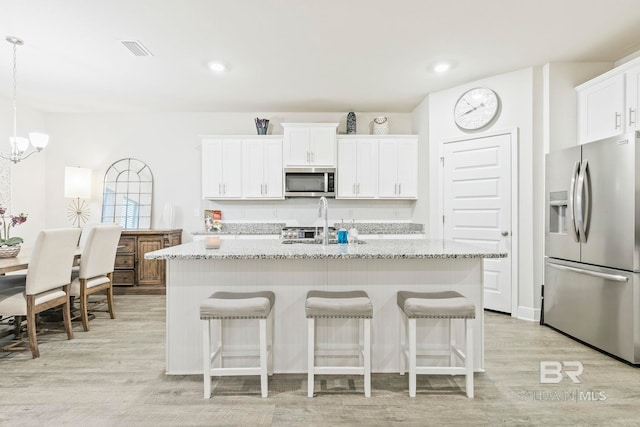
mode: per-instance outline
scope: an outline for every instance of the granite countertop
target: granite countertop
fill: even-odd
[[[370,240],[363,244],[351,245],[341,245],[333,244],[326,246],[319,244],[302,243],[296,244],[284,244],[279,240],[223,240],[219,249],[205,249],[205,241],[196,241],[144,254],[145,259],[305,259],[421,259],[456,258],[503,258],[508,255],[503,252],[496,252],[490,248],[478,245],[469,245],[447,240],[425,239],[416,240],[402,239]]]

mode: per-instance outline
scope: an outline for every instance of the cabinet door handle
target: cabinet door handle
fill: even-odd
[[[620,121],[621,117],[621,113],[616,112],[615,115],[615,129],[620,129],[621,125]]]
[[[359,196],[360,192],[360,185],[358,182],[357,187],[357,193]]]
[[[313,152],[309,153],[311,154],[311,161],[312,163],[315,162],[315,153]]]
[[[636,118],[636,110],[632,108],[629,108],[629,124],[630,126],[635,124]],[[633,116],[633,120],[632,118]]]
[[[398,186],[398,194],[401,195],[402,193],[401,187],[401,183],[399,183]]]
[[[260,191],[261,195],[264,195],[264,184],[260,184]]]
[[[352,187],[352,194],[355,195],[356,193],[356,184],[354,183]]]
[[[221,183],[219,183],[219,188],[218,193],[221,194],[222,194],[221,185]]]
[[[397,188],[398,184],[396,182],[394,185],[394,195],[398,194],[397,193]]]
[[[264,186],[264,194],[266,195],[268,194],[268,190],[267,183],[265,183]]]

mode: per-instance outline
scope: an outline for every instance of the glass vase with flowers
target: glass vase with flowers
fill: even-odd
[[[21,213],[18,215],[8,215],[5,207],[0,207],[0,258],[12,257],[17,255],[20,250],[20,244],[23,243],[23,239],[17,236],[11,237],[10,234],[11,229],[23,223],[27,220],[27,214]]]

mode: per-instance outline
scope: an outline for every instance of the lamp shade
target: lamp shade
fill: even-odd
[[[64,198],[76,198],[89,199],[91,191],[91,169],[78,167],[65,167],[65,179]]]
[[[45,148],[48,144],[49,140],[49,136],[47,134],[36,132],[32,132],[30,133],[29,134],[29,138],[33,147],[37,149],[37,150],[41,150]]]
[[[27,149],[29,145],[29,141],[27,138],[21,137],[10,137],[10,142],[13,151],[17,151],[18,153],[22,153]]]

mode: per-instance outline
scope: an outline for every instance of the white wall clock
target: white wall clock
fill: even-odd
[[[497,116],[499,109],[499,98],[493,90],[485,87],[478,87],[466,91],[457,101],[454,108],[454,119],[457,126],[464,130],[475,130],[480,129],[490,124]]]

